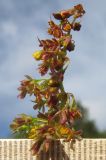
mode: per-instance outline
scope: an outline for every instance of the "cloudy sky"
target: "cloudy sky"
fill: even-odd
[[[34,115],[35,114],[32,108],[33,104],[30,102],[31,98],[27,97],[26,99],[22,100],[17,99],[18,92],[17,89],[20,83],[20,80],[24,79],[25,74],[31,75],[34,77],[38,78],[39,74],[37,72],[37,64],[32,57],[32,53],[40,48],[38,46],[37,36],[41,39],[47,38],[47,33],[46,33],[48,24],[47,23],[49,19],[52,12],[58,11],[62,9],[67,9],[78,3],[83,3],[86,13],[82,21],[82,27],[81,31],[73,34],[73,38],[76,43],[76,48],[74,52],[68,55],[71,57],[71,64],[66,72],[65,77],[64,83],[66,91],[72,92],[75,96],[77,100],[81,101],[81,103],[89,109],[90,117],[96,121],[97,125],[101,130],[106,129],[105,117],[106,111],[106,53],[106,44],[105,46],[106,38],[106,10],[105,8],[106,4],[105,0],[100,1],[100,0],[46,0],[0,0],[0,138],[6,138],[10,133],[9,125],[17,114],[23,113],[30,114]]]

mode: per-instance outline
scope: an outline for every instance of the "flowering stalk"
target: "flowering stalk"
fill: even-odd
[[[77,19],[81,18],[85,12],[82,5],[78,4],[71,9],[61,11],[57,13],[53,13],[53,17],[60,23],[56,24],[52,19],[47,23],[49,23],[48,34],[52,35],[52,39],[39,40],[39,45],[41,48],[41,50],[37,51],[33,54],[34,59],[41,62],[39,65],[38,70],[42,77],[48,73],[51,77],[47,79],[34,79],[27,75],[25,80],[21,81],[21,85],[18,89],[20,93],[18,97],[22,99],[28,94],[31,96],[35,96],[33,109],[38,111],[37,117],[34,117],[23,114],[13,120],[13,122],[10,126],[13,131],[16,132],[23,133],[26,138],[34,139],[34,143],[31,149],[34,155],[39,154],[41,150],[48,151],[50,145],[53,140],[60,139],[64,139],[65,141],[69,141],[73,142],[80,137],[82,131],[77,131],[74,127],[74,123],[76,119],[81,118],[81,114],[77,107],[75,99],[72,93],[65,92],[63,84],[64,74],[68,66],[70,60],[67,55],[67,51],[72,52],[75,47],[75,43],[72,37],[72,30],[79,31],[81,27],[80,23]]]

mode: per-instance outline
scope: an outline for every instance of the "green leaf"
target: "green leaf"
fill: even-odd
[[[25,75],[25,76],[28,80],[32,80],[32,79],[29,75]]]

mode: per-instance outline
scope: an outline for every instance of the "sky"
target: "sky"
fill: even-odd
[[[41,39],[47,38],[47,33],[48,21],[53,12],[56,12],[63,9],[68,9],[79,3],[82,3],[86,11],[81,23],[82,23],[82,27],[80,32],[73,33],[73,38],[75,41],[76,47],[74,53],[68,53],[71,60],[70,64],[65,75],[64,84],[66,92],[72,92],[75,96],[76,100],[80,101],[84,106],[88,108],[91,119],[95,120],[98,128],[102,130],[106,130],[105,116],[106,110],[106,53],[106,44],[105,46],[106,38],[106,10],[105,8],[106,4],[105,0],[100,1],[100,0],[46,0],[0,0],[0,138],[8,138],[11,132],[9,126],[12,121],[18,114],[23,113],[31,115],[35,115],[36,114],[33,108],[32,98],[27,96],[24,100],[19,100],[17,97],[18,93],[17,89],[20,85],[20,81],[24,79],[24,75],[30,75],[36,78],[40,77],[37,71],[38,63],[33,59],[32,54],[34,51],[39,50],[38,42],[37,37]]]

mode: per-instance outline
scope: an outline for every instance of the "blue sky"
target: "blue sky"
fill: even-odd
[[[73,39],[75,40],[76,48],[74,52],[68,55],[71,57],[71,63],[65,75],[64,83],[66,91],[72,92],[75,95],[76,99],[81,101],[83,105],[89,109],[90,117],[96,121],[97,125],[101,130],[106,128],[105,118],[106,108],[106,70],[106,44],[105,46],[106,38],[106,10],[105,8],[106,4],[106,0],[99,1],[101,0],[35,0],[0,0],[0,75],[0,110],[1,108],[0,117],[0,136],[1,138],[5,137],[6,139],[10,133],[9,125],[17,114],[23,113],[35,115],[32,106],[34,105],[30,102],[31,98],[27,97],[23,100],[18,100],[17,97],[18,93],[17,89],[20,83],[20,80],[24,79],[25,74],[31,75],[37,78],[40,76],[37,72],[37,64],[32,57],[32,53],[40,48],[38,46],[37,36],[41,39],[47,38],[47,33],[46,33],[48,25],[47,23],[49,19],[52,12],[58,11],[62,9],[66,9],[70,8],[76,4],[81,3],[85,6],[86,13],[82,20],[82,26],[81,31],[73,34]]]

